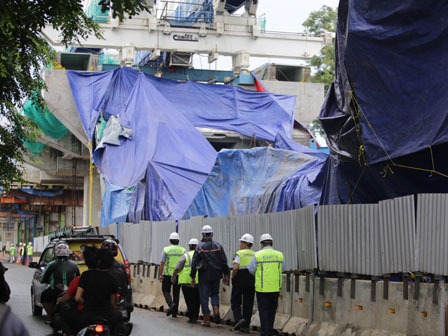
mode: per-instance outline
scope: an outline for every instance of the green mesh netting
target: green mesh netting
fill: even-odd
[[[46,108],[44,112],[35,104],[34,104],[32,99],[28,99],[24,105],[23,110],[26,116],[31,119],[35,121],[42,131],[47,135],[55,139],[59,139],[63,137],[68,131],[68,129],[50,112]]]
[[[30,141],[22,140],[23,143],[26,148],[34,155],[38,155],[44,150],[45,146],[46,145],[42,143],[37,141]]]

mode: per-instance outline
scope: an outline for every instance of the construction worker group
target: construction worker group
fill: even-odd
[[[20,243],[17,245],[18,251],[17,250],[18,254],[17,262],[23,265],[28,265],[32,262],[33,254],[34,254],[33,250],[33,246],[31,242],[29,242],[27,246],[26,243]],[[16,262],[16,246],[12,243],[10,243],[9,253],[10,252],[9,258],[9,262],[12,263]]]
[[[183,293],[188,312],[188,323],[197,323],[201,307],[203,318],[202,326],[210,327],[212,322],[217,324],[221,323],[219,308],[220,281],[227,285],[229,278],[229,269],[225,252],[221,244],[213,240],[213,228],[207,224],[201,229],[202,239],[191,238],[188,243],[189,252],[179,244],[181,239],[178,233],[174,232],[170,234],[169,239],[170,245],[165,247],[162,252],[160,264],[160,280],[162,284],[162,291],[168,307],[166,312],[167,316],[177,317],[179,303],[180,287]],[[261,249],[256,252],[252,249],[254,245],[254,238],[251,234],[247,233],[240,238],[240,250],[236,252],[231,273],[232,290],[231,297],[231,307],[235,323],[233,330],[249,334],[255,296],[261,325],[260,335],[273,335],[274,324],[280,290],[282,285],[282,273],[285,268],[283,254],[273,248],[273,237],[267,233],[261,235],[259,241]],[[208,306],[211,300],[212,312]]]

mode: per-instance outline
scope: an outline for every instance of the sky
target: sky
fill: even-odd
[[[334,8],[338,6],[339,0],[260,0],[257,12],[257,16],[261,16],[262,14],[266,14],[266,31],[293,32],[305,32],[302,24],[307,18],[311,12],[320,9],[324,4]],[[301,65],[305,62],[297,60],[256,58],[251,56],[250,65],[250,69],[254,69],[263,64],[268,62],[295,65]],[[221,57],[218,61],[217,65],[213,64],[209,67],[213,69],[224,70],[231,70],[232,65],[230,57]],[[206,57],[195,56],[194,61],[194,67],[199,68],[208,69],[209,65]]]

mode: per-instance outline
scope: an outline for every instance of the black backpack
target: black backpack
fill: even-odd
[[[5,278],[5,273],[7,269],[5,268],[1,262],[0,263],[0,303],[5,303],[9,301],[10,297],[10,292],[11,294],[10,288]]]

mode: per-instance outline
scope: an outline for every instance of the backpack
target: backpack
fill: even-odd
[[[6,270],[2,263],[0,261],[0,303],[6,303],[10,298],[10,292],[11,294],[10,288],[6,280],[4,275]]]

